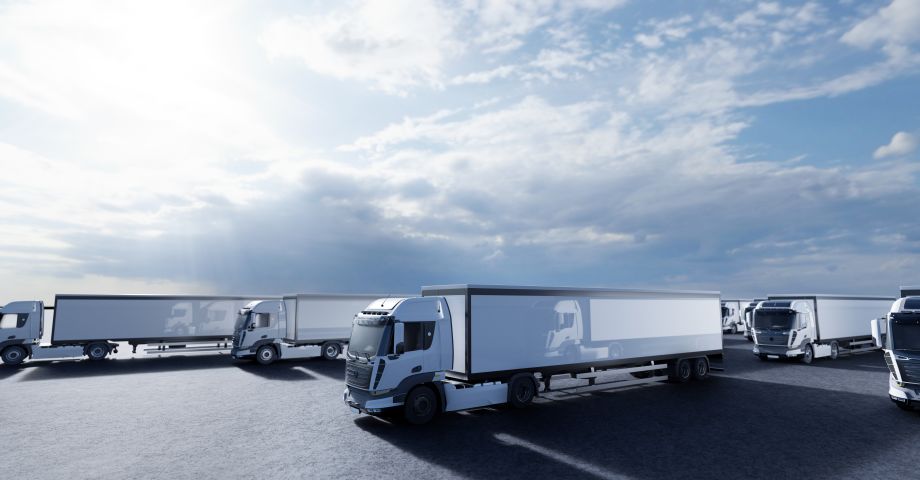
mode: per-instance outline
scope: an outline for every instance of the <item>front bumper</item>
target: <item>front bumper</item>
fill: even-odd
[[[899,386],[895,380],[889,375],[889,391],[888,393],[891,400],[900,403],[909,405],[920,406],[920,385],[909,385]]]
[[[232,348],[230,354],[231,358],[238,359],[250,357],[254,355],[254,352],[247,348]]]
[[[347,386],[343,393],[343,402],[356,413],[378,414],[390,409],[402,406],[404,401],[396,401],[396,397],[391,395],[382,397],[372,396],[369,392],[358,389],[353,389]]]
[[[755,345],[752,352],[756,355],[768,355],[777,356],[783,358],[792,358],[800,356],[804,353],[802,349],[794,349],[781,345]]]

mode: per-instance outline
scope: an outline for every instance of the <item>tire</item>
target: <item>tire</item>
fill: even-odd
[[[914,410],[912,406],[906,403],[898,402],[892,402],[900,409],[906,411],[912,411]]]
[[[688,360],[682,359],[669,364],[669,377],[668,381],[672,383],[687,383],[692,377],[692,368],[691,364]]]
[[[407,422],[414,425],[421,425],[429,422],[436,416],[438,408],[438,403],[437,398],[434,392],[430,387],[422,385],[417,387],[410,391],[406,398],[404,406],[404,417]]]
[[[839,354],[839,346],[838,342],[834,341],[833,341],[830,346],[831,348],[830,359],[835,360],[838,358]]]
[[[335,342],[327,342],[322,345],[321,349],[322,353],[322,358],[326,360],[333,360],[338,357],[342,350],[341,346]]]
[[[264,365],[268,365],[274,362],[277,358],[277,352],[273,345],[263,345],[258,348],[256,355],[256,359],[259,364]]]
[[[733,324],[732,324],[730,328],[730,333],[733,334],[733,335],[738,333],[737,325]]]
[[[762,361],[766,361],[768,360],[768,356],[765,354],[757,354],[758,358]]]
[[[814,352],[812,344],[807,344],[805,347],[804,353],[801,360],[803,362],[801,363],[810,364],[814,361]]]
[[[747,341],[752,342],[754,341],[753,336],[746,336]]]
[[[13,366],[21,364],[25,359],[27,355],[26,350],[22,347],[14,345],[15,346],[10,346],[3,350],[0,356],[4,364]]]
[[[709,377],[710,367],[709,362],[707,358],[703,357],[699,357],[692,360],[692,376],[694,380],[704,380]]]
[[[86,348],[86,354],[89,359],[93,361],[100,361],[106,358],[109,353],[109,348],[107,344],[102,342],[96,342],[89,344]]]
[[[510,379],[508,390],[508,403],[516,408],[524,408],[531,404],[533,399],[536,395],[537,389],[536,382],[532,374],[517,374]]]

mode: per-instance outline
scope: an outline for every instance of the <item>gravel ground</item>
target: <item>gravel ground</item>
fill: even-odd
[[[444,415],[429,426],[414,427],[351,414],[342,403],[344,361],[305,360],[280,362],[268,367],[215,355],[155,357],[125,353],[97,364],[86,361],[36,362],[15,368],[0,365],[0,431],[4,440],[0,455],[2,477],[50,479],[99,477],[216,478],[397,478],[512,478],[765,478],[916,477],[915,457],[920,439],[920,414],[900,411],[887,398],[887,370],[879,352],[831,360],[821,359],[808,366],[793,362],[758,360],[740,335],[725,335],[725,369],[704,382],[676,385],[657,384],[619,391],[553,395],[522,411],[502,408]]]

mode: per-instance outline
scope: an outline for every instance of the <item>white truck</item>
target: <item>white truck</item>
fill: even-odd
[[[749,300],[733,300],[723,299],[721,302],[721,307],[722,329],[723,333],[728,333],[735,334],[742,330],[744,325],[743,312],[744,307],[748,305]]]
[[[889,397],[899,407],[906,410],[912,410],[920,405],[920,296],[908,296],[894,301],[887,316],[871,321],[872,335],[876,345],[883,349],[885,360],[889,369]]]
[[[172,349],[184,351],[209,351],[226,349],[231,338],[238,311],[251,300],[245,297],[219,296],[115,295],[68,295],[58,294],[55,298],[50,344],[42,344],[45,305],[40,301],[22,301],[10,303],[3,307],[0,324],[0,357],[5,364],[16,365],[27,359],[59,359],[85,356],[92,360],[102,360],[111,353],[117,353],[117,342],[127,342],[136,351],[138,345],[153,345],[155,352],[164,353]]]
[[[753,342],[753,312],[759,303],[767,299],[763,298],[751,300],[744,309],[742,314],[743,318],[743,334],[747,340]]]
[[[526,407],[540,391],[551,391],[551,377],[561,374],[586,380],[593,389],[599,371],[608,370],[631,374],[634,378],[596,385],[600,388],[632,386],[662,380],[681,382],[708,377],[711,357],[722,358],[722,333],[714,320],[720,309],[719,292],[587,289],[473,285],[423,286],[421,297],[378,299],[355,317],[346,360],[346,386],[342,400],[354,411],[383,416],[401,414],[412,424],[428,423],[436,414],[508,403],[516,407]]]
[[[298,294],[285,296],[281,299],[253,301],[242,309],[237,320],[233,336],[231,356],[238,359],[255,358],[260,364],[267,365],[281,358],[287,359],[313,357],[317,356],[315,347],[320,346],[319,355],[330,360],[339,356],[349,339],[355,315],[373,301],[386,296],[385,294]]]
[[[840,353],[853,353],[876,349],[871,337],[870,321],[884,314],[890,307],[893,298],[887,297],[808,294],[804,295],[771,295],[766,301],[760,302],[754,310],[753,329],[755,345],[752,352],[762,360],[773,358],[800,358],[803,363],[809,364],[816,358],[829,357],[835,360]]]

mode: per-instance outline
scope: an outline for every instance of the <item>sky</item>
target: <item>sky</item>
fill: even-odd
[[[55,293],[274,294],[300,292],[417,292],[422,285],[461,283],[720,290],[725,298],[808,292],[895,295],[899,285],[920,284],[920,36],[920,2],[910,0],[809,2],[577,0],[473,0],[128,2],[0,1],[0,301],[51,299]]]

